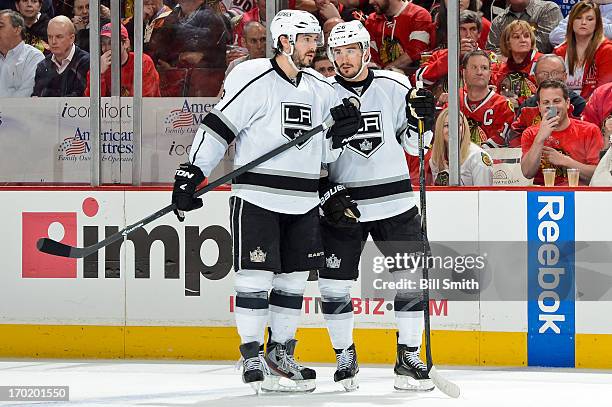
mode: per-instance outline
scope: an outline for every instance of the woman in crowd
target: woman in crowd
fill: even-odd
[[[599,6],[589,1],[582,1],[575,4],[570,13],[567,26],[566,41],[554,50],[556,54],[564,58],[568,69],[567,84],[569,89],[581,94],[584,99],[588,99],[596,88],[612,80],[612,41],[606,39],[603,33],[603,25]]]
[[[459,133],[460,135],[460,184],[470,186],[488,186],[493,184],[493,178],[492,161],[488,153],[470,140],[470,132],[468,122],[465,116],[460,113]],[[449,138],[448,109],[444,109],[439,115],[436,122],[434,139],[430,162],[429,162],[433,180],[435,185],[449,185],[449,173],[448,142]]]
[[[503,57],[503,62],[500,66],[495,78],[493,81],[497,88],[497,92],[511,99],[515,105],[515,108],[536,92],[537,88],[534,73],[535,63],[540,55],[541,55],[536,48],[536,39],[533,28],[527,21],[517,20],[510,23],[503,31],[500,40],[500,47]]]

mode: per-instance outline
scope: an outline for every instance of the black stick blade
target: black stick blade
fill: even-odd
[[[37,247],[39,251],[52,255],[63,257],[75,257],[71,256],[72,248],[71,246],[58,242],[49,238],[42,238],[37,241]]]

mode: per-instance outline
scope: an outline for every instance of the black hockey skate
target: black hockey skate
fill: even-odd
[[[283,344],[274,342],[270,338],[266,347],[265,360],[269,368],[270,374],[265,376],[261,389],[268,392],[311,392],[315,390],[316,386],[315,382],[316,376],[316,372],[312,369],[300,365],[294,358],[294,352],[297,341],[292,339]],[[282,378],[289,379],[281,383]],[[270,332],[269,338],[272,336]]]
[[[256,393],[259,393],[261,386],[268,371],[267,365],[264,359],[263,349],[263,345],[260,345],[258,342],[254,341],[240,345],[240,352],[242,356],[243,371],[242,376],[243,382],[249,384],[254,389]]]
[[[340,383],[348,392],[353,391],[359,388],[358,380],[356,375],[359,371],[355,346],[353,343],[349,348],[343,349],[334,349],[336,354],[337,368],[336,372],[334,374],[334,381]]]
[[[434,385],[428,374],[427,367],[421,360],[419,356],[420,347],[409,347],[402,344],[397,344],[397,354],[396,363],[394,369],[395,375],[394,388],[397,390],[420,391],[430,391],[434,389]]]

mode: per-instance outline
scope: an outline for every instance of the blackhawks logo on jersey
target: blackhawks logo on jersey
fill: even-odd
[[[368,158],[374,154],[384,143],[382,127],[382,119],[381,112],[362,112],[362,126],[359,130],[355,138],[350,141],[347,145],[347,148],[364,157]]]
[[[283,136],[291,141],[312,129],[312,121],[311,106],[306,104],[294,103],[281,103],[281,107],[282,121],[281,125]],[[311,138],[309,139],[297,144],[296,147],[300,149],[310,142]]]
[[[404,52],[399,41],[395,38],[385,37],[383,40],[381,48],[379,52],[380,59],[384,66],[396,60],[399,56],[403,54]]]
[[[531,96],[537,92],[537,87],[529,78],[529,76],[522,72],[514,72],[507,75],[500,83],[500,94],[509,94],[514,95],[522,101],[522,100]]]
[[[480,146],[482,144],[488,139],[486,132],[481,128],[482,124],[471,118],[468,118],[468,123],[470,131],[470,137],[471,141]]]

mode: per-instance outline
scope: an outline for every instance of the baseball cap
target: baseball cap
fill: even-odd
[[[100,36],[109,37],[110,39],[111,35],[112,23],[107,23],[101,28],[100,32]],[[129,39],[129,36],[126,28],[122,25],[120,27],[120,35],[121,39],[125,40]]]

